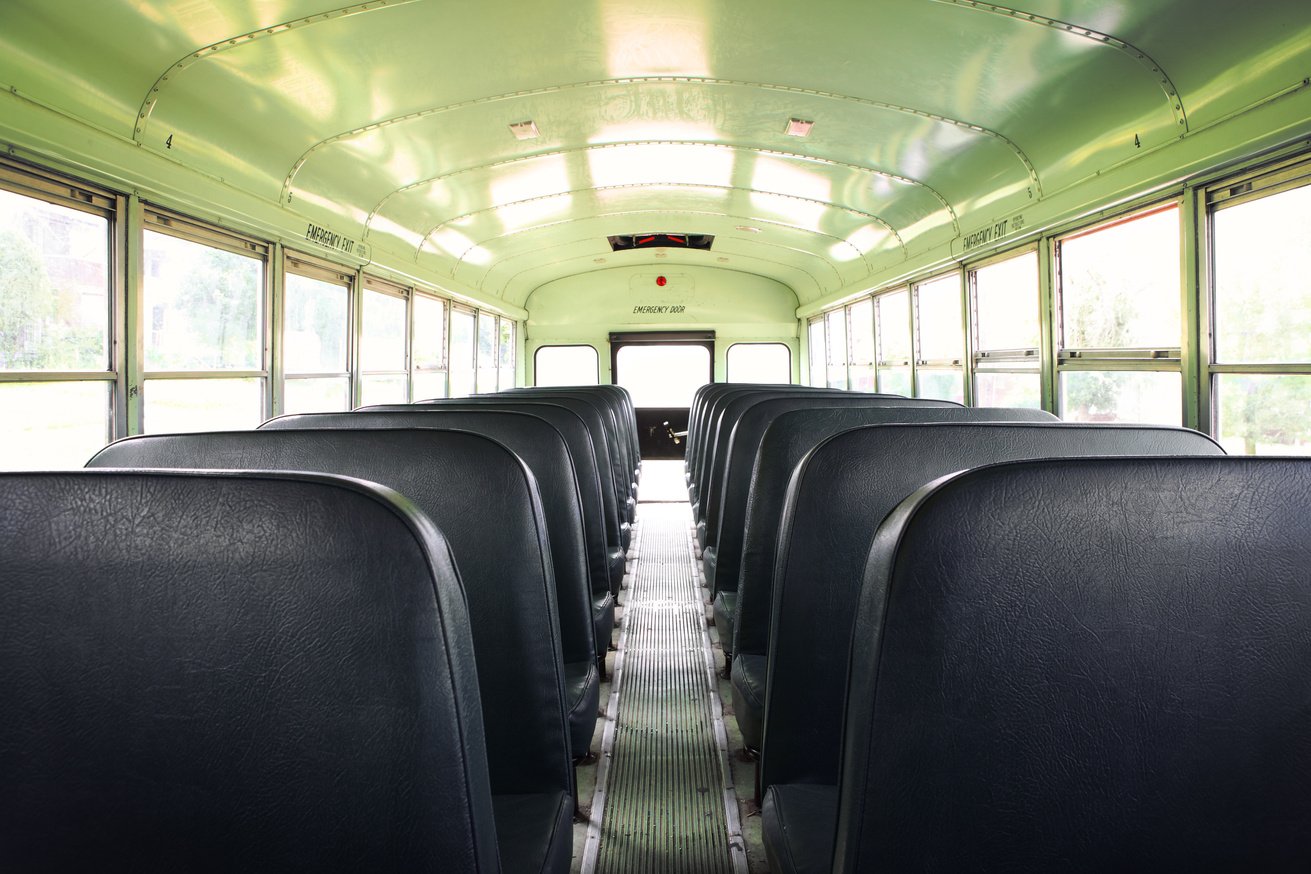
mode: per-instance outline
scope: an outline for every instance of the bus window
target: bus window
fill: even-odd
[[[808,340],[809,386],[820,387],[826,385],[827,375],[827,358],[825,338],[825,323],[823,317],[817,317],[808,323]]]
[[[111,397],[114,376],[109,351],[110,323],[109,212],[93,213],[0,189],[0,378],[0,401],[5,407],[5,424],[0,430],[0,451],[6,469],[43,469],[79,467],[111,437]],[[22,371],[41,371],[42,381],[23,378]],[[97,371],[95,380],[86,378],[86,371]],[[49,379],[67,371],[69,379]]]
[[[962,320],[960,274],[952,273],[914,286],[919,364],[916,396],[964,402],[964,367],[965,346]]]
[[[877,392],[908,396],[912,394],[911,347],[909,291],[904,289],[875,297],[876,314],[878,367],[877,372]]]
[[[174,432],[255,427],[263,419],[266,372],[263,361],[264,259],[232,251],[239,243],[220,234],[162,214],[147,214],[153,229],[143,231],[143,289],[145,376],[143,393],[144,429],[148,432]],[[200,240],[228,243],[224,248]],[[172,235],[180,230],[192,239]]]
[[[826,385],[830,388],[847,389],[847,353],[846,316],[844,309],[836,309],[826,314],[824,322],[826,343]]]
[[[598,353],[591,345],[562,345],[558,346],[543,346],[537,349],[534,358],[534,385],[543,387],[556,386],[595,385],[599,383]]]
[[[290,259],[285,283],[284,324],[284,354],[285,368],[284,411],[288,413],[348,410],[351,406],[350,376],[347,359],[347,339],[349,328],[350,275],[316,268]]]
[[[1041,379],[1039,371],[1039,295],[1038,254],[1033,251],[982,266],[969,272],[975,317],[973,328],[975,337],[974,354],[975,377],[973,403],[977,406],[1040,408],[1041,404]]]
[[[1311,329],[1311,192],[1311,184],[1218,208],[1213,212],[1214,354],[1212,389],[1216,436],[1227,451],[1236,454],[1311,454]]]
[[[847,360],[850,388],[857,391],[874,392],[874,370],[875,352],[873,302],[869,297],[850,305],[847,309],[847,322],[849,338]]]
[[[515,365],[515,322],[505,318],[499,318],[498,390],[513,388],[516,382]]]
[[[1058,363],[1061,417],[1074,421],[1182,424],[1182,380],[1180,365],[1181,330],[1180,211],[1176,203],[1059,239],[1056,245],[1061,325]]]
[[[476,323],[476,315],[474,311],[452,306],[450,320],[450,357],[449,372],[451,397],[467,397],[476,391]]]
[[[447,320],[447,304],[444,300],[420,293],[413,295],[412,387],[415,401],[447,397],[447,382],[445,348]]]
[[[362,299],[360,350],[361,392],[360,404],[404,403],[410,400],[406,362],[407,291],[382,283],[367,277]]]
[[[479,311],[477,319],[477,393],[491,393],[497,391],[498,383],[498,347],[499,341],[498,318],[493,314]]]
[[[726,381],[768,384],[788,384],[791,380],[791,370],[790,351],[786,345],[779,343],[736,343],[729,347],[726,357]]]

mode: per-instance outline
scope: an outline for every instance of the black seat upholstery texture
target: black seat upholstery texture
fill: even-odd
[[[797,410],[780,413],[765,430],[753,467],[745,521],[733,627],[732,661],[730,671],[735,718],[748,748],[759,749],[762,742],[774,577],[780,527],[789,483],[796,467],[816,445],[835,434],[861,425],[900,422],[1056,421],[1050,414],[1037,410],[1012,408],[902,407],[890,408],[826,408]],[[720,595],[715,604],[717,622],[731,605],[727,592]]]
[[[444,537],[407,499],[374,484],[313,474],[80,471],[0,475],[0,775],[0,870],[219,871],[500,870],[477,679],[465,599]]]
[[[1223,454],[1212,440],[1196,431],[1158,426],[939,422],[864,426],[832,436],[811,451],[794,473],[780,527],[773,596],[760,783],[766,794],[772,785],[837,785],[848,665],[865,562],[878,524],[909,494],[942,475],[1000,461],[1050,457],[1188,455]]]
[[[937,870],[1299,872],[1311,866],[1311,731],[1311,547],[1305,519],[1311,500],[1311,460],[1267,458],[1148,458],[1035,461],[984,468],[939,481],[905,501],[883,525],[872,548],[861,592],[845,726],[834,871]]]
[[[462,431],[417,430],[253,431],[131,437],[110,444],[88,463],[93,467],[266,469],[311,470],[367,479],[397,490],[434,521],[450,543],[468,604],[481,698],[492,796],[537,795],[554,814],[531,831],[542,840],[527,851],[545,871],[566,871],[570,860],[573,777],[565,701],[565,680],[545,519],[533,478],[522,462],[504,446],[484,436]]]
[[[609,614],[600,621],[607,637],[599,643],[596,634],[598,618],[587,570],[580,499],[572,461],[560,433],[546,421],[527,414],[492,410],[487,411],[318,413],[283,416],[265,422],[260,430],[380,429],[433,428],[467,431],[491,437],[517,455],[527,466],[538,486],[549,538],[565,678],[572,754],[575,759],[587,756],[598,713],[601,670],[613,622],[613,601],[604,580],[600,597]]]

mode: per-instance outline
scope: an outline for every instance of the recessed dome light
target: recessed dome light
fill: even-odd
[[[757,227],[745,225],[735,226],[735,230],[746,233],[760,233],[761,229]]]

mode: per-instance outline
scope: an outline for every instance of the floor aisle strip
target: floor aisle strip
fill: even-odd
[[[714,676],[714,665],[690,539],[687,503],[645,504],[640,506],[636,556],[625,603],[614,680],[582,870],[588,874],[638,874],[642,872],[687,872],[691,874],[736,874],[747,869],[728,764],[727,743]]]

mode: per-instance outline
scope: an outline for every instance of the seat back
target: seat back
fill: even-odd
[[[761,765],[762,788],[778,782],[837,785],[846,676],[860,585],[872,538],[880,522],[904,498],[929,481],[956,471],[1007,460],[1085,456],[1152,456],[1224,454],[1218,445],[1200,432],[1163,426],[938,422],[863,426],[830,437],[811,451],[793,474],[781,522],[773,585],[768,680]]]
[[[1311,546],[1305,518],[1311,499],[1311,461],[1304,459],[1148,458],[1035,461],[986,467],[937,481],[904,501],[878,530],[864,576],[848,694],[835,871],[902,870],[1188,871],[1305,872],[1311,859],[1311,731]]]
[[[0,868],[7,870],[358,870],[361,864],[378,869],[499,871],[480,704],[465,601],[444,537],[407,499],[370,483],[311,474],[81,471],[0,475],[0,769]]]
[[[502,445],[486,437],[470,433],[422,429],[361,431],[262,431],[140,436],[121,440],[105,448],[88,463],[90,467],[272,469],[317,471],[372,480],[402,493],[439,526],[451,545],[467,597],[482,703],[492,792],[496,795],[558,791],[573,792],[564,702],[563,668],[553,580],[544,517],[534,480],[521,461]]]

